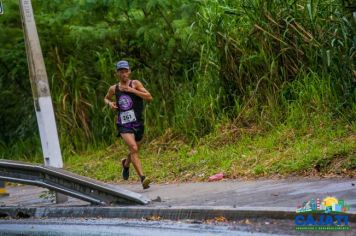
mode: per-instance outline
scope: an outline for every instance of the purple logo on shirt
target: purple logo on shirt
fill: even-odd
[[[133,102],[130,96],[126,95],[121,95],[119,99],[119,106],[121,110],[125,110],[124,111],[132,108]]]

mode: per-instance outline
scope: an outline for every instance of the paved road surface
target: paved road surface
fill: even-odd
[[[273,180],[242,181],[240,180],[198,183],[166,184],[153,184],[151,188],[143,191],[141,185],[137,184],[120,184],[119,186],[145,195],[154,201],[149,206],[165,207],[174,206],[192,206],[217,207],[238,207],[275,209],[280,208],[295,211],[297,205],[312,198],[323,198],[327,196],[332,196],[343,199],[351,206],[351,212],[356,212],[356,179],[349,178],[331,179],[320,179],[301,178],[297,179]],[[6,187],[11,196],[0,198],[0,205],[7,206],[65,206],[88,205],[86,202],[72,198],[66,203],[62,204],[54,204],[50,196],[46,193],[46,189],[24,185],[19,187]]]

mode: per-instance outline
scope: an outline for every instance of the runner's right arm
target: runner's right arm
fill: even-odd
[[[104,96],[104,101],[107,106],[108,104],[110,108],[113,109],[117,109],[116,102],[114,102],[113,103],[112,98],[115,94],[115,85],[114,85],[110,87],[105,97]]]

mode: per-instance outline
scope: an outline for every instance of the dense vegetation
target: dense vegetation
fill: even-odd
[[[134,78],[141,80],[154,97],[153,103],[147,104],[145,112],[147,128],[146,143],[150,144],[146,155],[151,157],[153,165],[148,165],[148,172],[154,174],[155,156],[163,155],[161,159],[161,168],[168,168],[174,157],[180,166],[170,178],[175,178],[188,169],[195,170],[211,166],[209,173],[223,169],[232,176],[248,174],[268,174],[298,171],[306,171],[311,168],[327,168],[336,158],[342,169],[355,170],[356,164],[356,69],[354,64],[356,48],[355,25],[350,8],[346,8],[343,0],[224,0],[189,1],[185,0],[51,0],[33,0],[36,21],[46,65],[63,153],[69,166],[80,172],[88,168],[79,163],[89,163],[88,151],[94,156],[115,140],[114,113],[104,105],[103,98],[109,86],[116,83],[114,65],[117,60],[126,59],[131,63]],[[36,161],[41,161],[41,151],[28,74],[24,42],[17,0],[6,0],[4,4],[5,14],[0,17],[0,157]],[[107,161],[112,164],[116,161],[113,147]],[[118,173],[112,176],[104,176],[103,179],[116,179]],[[157,177],[168,177],[162,171]],[[109,173],[107,164],[104,169]]]

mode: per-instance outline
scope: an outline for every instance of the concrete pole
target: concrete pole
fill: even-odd
[[[8,194],[5,187],[5,183],[6,182],[0,181],[0,196],[8,196]],[[0,15],[2,15],[4,13],[2,1],[0,0]]]
[[[44,160],[44,165],[58,168],[62,168],[63,164],[59,141],[55,119],[46,70],[40,44],[34,17],[31,0],[19,0],[26,46],[27,58],[30,75],[30,78],[35,110],[38,124]],[[57,193],[57,202],[61,200],[62,196]]]

